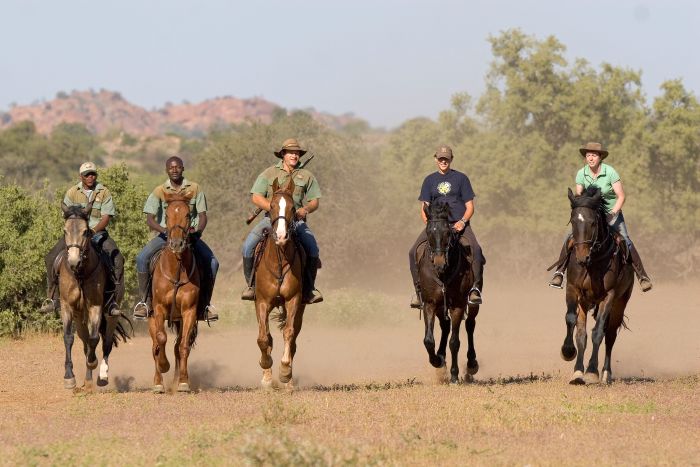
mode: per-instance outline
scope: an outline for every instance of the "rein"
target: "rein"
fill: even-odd
[[[196,260],[192,252],[192,263],[189,273],[184,268],[182,255],[185,251],[190,250],[190,245],[187,238],[191,217],[188,213],[186,226],[178,224],[167,230],[167,247],[176,257],[178,262],[176,280],[169,276],[163,269],[162,261],[158,261],[158,266],[161,273],[173,286],[173,296],[171,306],[171,310],[170,317],[174,315],[176,307],[176,296],[180,287],[190,283],[195,271],[196,265]],[[178,229],[184,234],[183,247],[175,247],[173,237],[171,233]],[[180,202],[185,203],[189,210],[189,204],[185,200],[172,200],[171,203]],[[184,281],[179,280],[183,272],[187,275]]]
[[[285,227],[287,231],[294,250],[292,256],[291,261],[287,260],[288,266],[285,270],[284,260],[285,258],[283,248],[280,248],[275,242],[274,246],[276,250],[277,262],[277,271],[273,271],[266,263],[266,268],[277,280],[277,296],[280,296],[282,284],[286,276],[292,269],[298,255],[301,260],[301,256],[296,240],[295,229],[289,227],[294,225],[293,219],[291,222],[283,213],[271,220],[271,230],[270,235],[277,231],[274,228],[274,224],[283,219],[285,223]],[[273,197],[278,194],[290,192],[283,190],[279,190],[273,193]]]

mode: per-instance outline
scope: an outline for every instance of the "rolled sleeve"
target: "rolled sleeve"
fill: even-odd
[[[252,187],[250,191],[251,194],[258,194],[266,197],[268,190],[269,182],[265,176],[262,174],[257,177],[257,178]]]
[[[308,202],[315,199],[319,199],[321,197],[321,193],[320,186],[316,178],[312,176],[309,179],[306,189],[306,198]]]
[[[114,216],[116,215],[116,211],[111,194],[107,193],[105,198],[103,199],[101,208],[100,209],[101,215],[105,215]]]
[[[207,203],[205,195],[202,191],[199,191],[195,198],[195,208],[197,213],[200,213],[207,212]]]
[[[152,192],[147,199],[143,209],[143,213],[157,215],[159,211],[161,203],[159,198]]]

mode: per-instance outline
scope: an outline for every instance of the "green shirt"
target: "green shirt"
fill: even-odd
[[[614,191],[612,185],[620,180],[620,177],[613,167],[601,162],[601,167],[598,175],[595,179],[590,171],[588,164],[578,171],[576,178],[576,184],[581,186],[585,189],[592,185],[599,187],[605,204],[606,209],[609,213],[614,206],[617,200],[617,196]]]
[[[293,194],[294,206],[296,210],[302,207],[304,198],[306,198],[307,202],[321,197],[320,187],[315,177],[307,169],[296,169],[291,174],[284,170],[282,160],[273,166],[268,168],[259,175],[250,191],[251,194],[258,194],[265,197],[270,200],[273,194],[272,186],[275,179],[278,179],[279,186],[287,186],[290,174],[293,178],[295,187]]]
[[[68,206],[78,206],[85,208],[88,203],[88,194],[92,200],[94,200],[90,214],[89,221],[89,227],[92,229],[99,223],[104,215],[115,216],[116,214],[115,208],[111,194],[108,189],[98,182],[93,190],[86,192],[81,181],[76,185],[71,187],[66,193],[62,202]]]
[[[205,195],[197,183],[184,179],[179,190],[174,190],[169,179],[165,183],[155,188],[146,201],[143,210],[144,213],[154,215],[156,220],[162,227],[167,228],[165,214],[168,204],[165,200],[165,193],[176,194],[186,196],[190,193],[193,193],[189,203],[191,218],[191,227],[197,228],[198,224],[198,214],[207,211],[207,205]]]

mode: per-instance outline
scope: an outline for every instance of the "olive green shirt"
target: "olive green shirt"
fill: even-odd
[[[193,193],[189,203],[191,218],[191,227],[196,229],[198,225],[198,214],[207,211],[207,205],[205,195],[197,183],[184,179],[179,190],[174,190],[169,179],[165,183],[155,188],[146,201],[143,210],[144,213],[154,215],[156,220],[162,227],[167,228],[165,214],[168,204],[165,200],[166,193],[175,194],[186,196]]]
[[[294,188],[293,197],[295,210],[303,207],[303,200],[310,201],[321,197],[321,191],[317,180],[307,169],[295,169],[291,174],[284,170],[283,165],[283,161],[279,161],[278,163],[262,172],[257,178],[253,186],[250,191],[251,194],[258,194],[271,200],[273,193],[272,186],[275,179],[277,179],[280,186],[284,187],[288,183],[290,174],[293,178],[295,187]]]
[[[64,197],[63,203],[68,206],[78,206],[85,208],[89,202],[88,197],[88,193],[93,203],[89,219],[89,228],[93,229],[101,220],[103,215],[115,216],[116,212],[111,193],[108,189],[98,182],[92,192],[86,192],[81,181],[76,185],[71,187],[66,193]]]
[[[620,177],[613,167],[601,162],[601,167],[598,176],[594,178],[590,171],[588,164],[578,171],[576,178],[576,184],[583,186],[584,190],[593,185],[599,187],[605,204],[606,209],[609,213],[614,206],[617,200],[617,196],[612,186],[616,182],[620,181]]]

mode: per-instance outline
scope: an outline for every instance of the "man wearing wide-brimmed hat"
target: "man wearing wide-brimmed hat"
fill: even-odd
[[[262,239],[264,229],[272,229],[269,215],[270,203],[273,193],[272,186],[275,179],[284,187],[292,176],[295,187],[293,197],[296,213],[295,232],[306,253],[306,262],[302,280],[303,288],[302,299],[307,305],[323,301],[321,293],[314,288],[319,262],[319,249],[314,235],[308,225],[307,216],[318,209],[321,195],[319,184],[311,172],[305,169],[299,169],[300,160],[306,153],[297,140],[292,138],[284,141],[280,150],[273,153],[281,160],[261,173],[250,190],[252,202],[266,213],[265,217],[254,227],[247,237],[242,248],[244,276],[247,286],[242,293],[241,300],[255,300],[253,281],[254,255],[256,246]]]
[[[598,142],[588,142],[578,150],[584,159],[585,166],[578,171],[575,181],[576,185],[576,194],[581,195],[585,189],[592,185],[599,188],[608,214],[607,219],[611,228],[622,236],[627,244],[634,269],[641,287],[642,291],[646,292],[652,288],[652,282],[645,270],[638,252],[628,234],[623,214],[621,210],[626,198],[620,176],[613,167],[602,162],[608,157],[609,152]],[[570,241],[570,233],[566,237],[557,265],[558,266],[549,284],[553,288],[562,288],[564,276],[571,248]]]
[[[105,311],[112,316],[117,316],[121,314],[120,307],[124,292],[124,282],[123,277],[124,259],[115,242],[108,234],[106,229],[111,219],[115,216],[116,212],[111,193],[106,187],[97,181],[97,168],[93,162],[84,162],[79,169],[80,181],[67,191],[62,202],[67,206],[78,206],[85,208],[92,200],[92,207],[88,221],[89,227],[94,233],[91,238],[92,243],[98,251],[102,250],[110,260],[112,270],[108,276],[113,283],[108,285],[107,290],[113,290],[114,294],[105,297]],[[57,285],[59,269],[56,260],[59,254],[67,248],[62,235],[57,243],[45,257],[47,272],[48,297],[41,308],[42,312],[58,311],[59,305]]]
[[[468,304],[482,304],[483,274],[485,260],[482,250],[470,225],[470,220],[474,213],[474,200],[475,196],[469,179],[466,174],[450,168],[453,157],[452,149],[448,146],[442,144],[436,151],[434,155],[437,171],[430,174],[424,179],[419,197],[422,220],[427,224],[427,218],[423,208],[425,204],[437,202],[448,204],[449,208],[448,218],[452,228],[459,236],[459,242],[464,247],[469,246],[472,252],[473,258],[471,265],[474,281],[473,286],[468,294]],[[416,253],[418,246],[422,243],[427,241],[427,235],[424,228],[409,253],[409,264],[416,294],[409,307],[421,309],[423,306]]]

